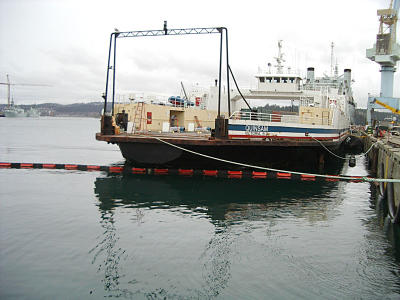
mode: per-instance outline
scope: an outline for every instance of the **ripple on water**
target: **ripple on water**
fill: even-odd
[[[92,298],[115,297],[137,299],[215,299],[372,299],[397,298],[400,294],[399,276],[400,252],[398,228],[381,219],[382,209],[375,202],[372,185],[361,183],[299,182],[272,180],[233,180],[214,178],[167,176],[108,176],[102,173],[71,172],[63,170],[11,170],[1,170],[0,191],[0,292],[1,298],[28,298],[34,295],[38,298]],[[0,146],[0,153],[5,160],[27,161],[33,158],[37,161],[99,163],[104,164],[121,163],[121,155],[115,146],[95,142],[93,132],[98,129],[98,120],[81,120],[72,126],[68,118],[59,129],[60,121],[45,120],[38,131],[30,120],[14,121],[11,127],[0,126],[1,137],[8,142],[9,151]],[[367,174],[362,162],[357,161],[357,168],[343,167],[343,173],[350,175]],[[45,128],[49,128],[45,144],[41,139]]]

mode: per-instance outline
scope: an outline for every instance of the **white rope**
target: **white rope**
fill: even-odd
[[[379,142],[374,142],[376,143],[373,143],[370,147],[365,153],[358,155],[359,156],[365,155],[369,153],[369,152],[375,145],[376,144]]]
[[[300,175],[305,175],[318,177],[325,178],[335,179],[350,180],[361,180],[367,182],[389,182],[400,183],[400,179],[387,179],[375,178],[361,177],[341,176],[327,175],[308,173],[292,171],[283,170],[251,165],[238,162],[231,161],[207,155],[190,150],[176,145],[163,140],[157,137],[152,137],[161,142],[176,148],[196,155],[215,160],[223,162],[237,165],[262,170],[276,172],[288,173]]]
[[[346,157],[342,157],[334,153],[327,148],[323,143],[311,136],[311,138],[319,143],[320,143],[321,146],[328,152],[334,156],[341,159],[345,160],[347,159]]]
[[[342,157],[334,153],[327,148],[323,143],[311,136],[312,139],[320,143],[323,148],[331,154],[338,158],[345,160],[347,159],[346,157]],[[354,156],[359,157],[366,155],[372,148],[377,142],[376,142],[374,143],[373,143],[369,149],[364,153],[357,155]]]

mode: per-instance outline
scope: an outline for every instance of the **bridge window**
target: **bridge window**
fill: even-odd
[[[260,82],[264,82],[265,78],[263,77],[259,77]]]
[[[271,83],[272,81],[272,77],[266,77],[267,82]]]

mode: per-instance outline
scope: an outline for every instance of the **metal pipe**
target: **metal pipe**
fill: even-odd
[[[227,93],[228,99],[228,116],[232,115],[231,114],[231,105],[230,92],[230,88],[229,71],[229,61],[228,44],[228,31],[226,27],[225,30],[226,48],[226,58],[227,70],[226,68],[227,76],[227,83],[228,95]]]
[[[229,65],[228,64],[228,68],[230,72],[235,84],[238,91],[240,95],[250,110],[251,112],[252,110],[252,109],[249,104],[244,97],[239,88],[233,73]]]
[[[117,35],[118,34],[114,33],[114,50],[113,57],[114,55],[113,68],[113,86],[112,103],[112,117],[114,114],[114,108],[115,90],[115,80],[116,62],[116,39]]]
[[[109,48],[108,61],[107,70],[106,81],[106,85],[104,97],[104,104],[103,115],[107,114],[106,113],[107,108],[107,104],[108,86],[109,76],[110,64],[111,48],[112,44],[112,40],[113,34],[111,34],[110,37],[110,43]]]
[[[219,74],[219,86],[218,103],[218,116],[216,117],[220,118],[220,114],[221,98],[221,81],[222,63],[222,51],[223,35],[222,28],[220,31],[220,57]]]

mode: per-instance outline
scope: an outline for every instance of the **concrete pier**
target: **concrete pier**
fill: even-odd
[[[392,136],[388,133],[387,135],[381,138],[376,138],[372,136],[365,136],[364,149],[366,152],[372,145],[372,148],[368,154],[368,165],[372,176],[379,178],[400,179],[400,136]],[[395,207],[395,212],[399,212],[400,198],[400,183],[393,183],[393,195]],[[379,184],[380,193],[383,195],[387,186],[387,182]]]

